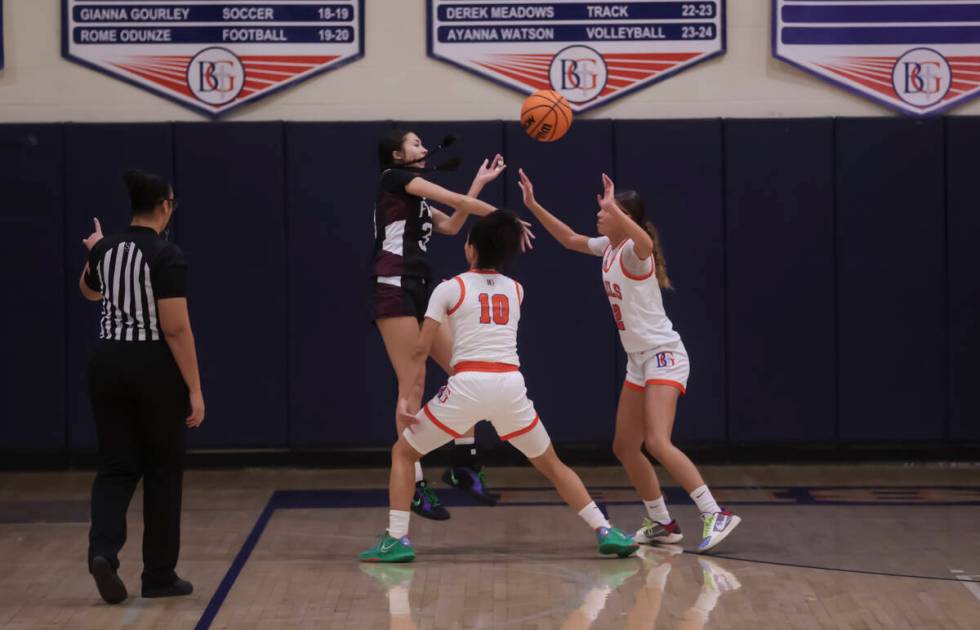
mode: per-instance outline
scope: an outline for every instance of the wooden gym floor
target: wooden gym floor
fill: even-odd
[[[889,628],[980,629],[980,465],[703,467],[718,500],[744,517],[743,524],[711,557],[690,553],[699,536],[697,514],[678,488],[669,488],[668,500],[687,537],[679,548],[643,548],[641,556],[623,560],[597,557],[591,533],[530,468],[491,468],[489,480],[503,491],[505,506],[476,507],[460,494],[441,489],[453,519],[440,523],[413,518],[411,534],[419,556],[413,565],[360,566],[355,553],[371,545],[386,523],[386,471],[261,469],[187,472],[185,480],[182,552],[178,572],[196,585],[193,596],[167,600],[139,599],[141,498],[138,492],[129,511],[130,540],[122,554],[120,574],[131,592],[130,600],[118,606],[103,605],[85,567],[90,472],[0,474],[0,628],[590,628]],[[584,480],[616,525],[631,531],[639,525],[643,513],[619,468],[579,468]]]

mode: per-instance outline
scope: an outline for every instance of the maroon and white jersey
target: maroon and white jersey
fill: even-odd
[[[404,188],[414,179],[420,176],[417,172],[407,169],[391,168],[382,173],[374,213],[375,251],[372,276],[392,279],[407,276],[431,278],[431,270],[427,258],[427,245],[433,230],[431,210],[426,199],[407,193]]]

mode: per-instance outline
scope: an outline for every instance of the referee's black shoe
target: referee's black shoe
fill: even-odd
[[[127,599],[128,595],[127,589],[108,559],[102,556],[94,556],[90,565],[90,572],[95,580],[100,595],[107,604],[117,604],[122,602]]]
[[[193,585],[189,582],[180,578],[176,578],[172,584],[163,586],[143,583],[141,596],[144,598],[157,598],[181,596],[189,595],[193,593]]]

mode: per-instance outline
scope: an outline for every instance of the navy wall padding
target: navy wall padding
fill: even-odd
[[[893,440],[940,439],[945,437],[946,380],[945,289],[945,240],[943,120],[881,119],[837,119],[836,124],[836,162],[839,343],[838,347],[839,435],[842,440]]]
[[[948,239],[948,319],[950,368],[949,397],[950,439],[980,439],[980,395],[978,359],[980,355],[980,252],[980,220],[975,186],[980,169],[980,118],[955,118],[946,119]]]
[[[285,127],[289,310],[290,445],[297,447],[366,443],[389,444],[394,437],[395,376],[387,361],[379,334],[369,322],[367,305],[369,263],[373,237],[372,213],[378,180],[375,145],[378,137],[386,125],[379,123],[330,124],[326,123],[287,123]]]
[[[601,280],[601,259],[565,250],[532,218],[537,239],[532,252],[519,256],[512,274],[524,285],[526,292],[520,328],[520,353],[529,395],[555,441],[612,441],[617,385],[615,374],[615,327]],[[504,202],[527,218],[530,214],[523,206],[517,182],[517,167],[523,167],[533,181],[539,202],[581,234],[595,235],[596,194],[602,191],[601,172],[612,173],[613,161],[612,125],[610,121],[576,121],[565,138],[555,143],[540,143],[528,137],[517,122],[505,122],[505,142],[508,167]]]
[[[530,394],[555,442],[611,444],[625,360],[602,285],[599,259],[566,251],[524,209],[516,182],[519,166],[533,178],[540,201],[580,233],[594,235],[601,171],[640,191],[661,234],[675,292],[665,292],[665,305],[693,360],[688,396],[680,402],[674,436],[679,442],[973,441],[980,438],[977,356],[980,352],[980,252],[980,231],[971,188],[979,169],[980,117],[903,119],[892,118],[756,120],[578,120],[559,143],[540,143],[527,138],[517,122],[406,122],[431,150],[451,131],[460,139],[445,155],[465,158],[460,171],[433,175],[434,182],[465,193],[481,161],[502,152],[509,167],[480,197],[531,220],[539,239],[506,270],[527,288],[518,345]],[[378,182],[376,142],[393,121],[300,123],[0,124],[0,225],[7,237],[2,260],[10,284],[0,325],[4,355],[0,448],[87,451],[97,444],[87,396],[87,361],[96,343],[100,305],[83,300],[77,286],[94,215],[110,233],[131,219],[121,172],[134,167],[171,178],[180,203],[171,233],[190,263],[189,310],[197,341],[208,415],[203,427],[189,433],[189,447],[306,448],[391,445],[396,389],[394,372],[368,312],[373,205]],[[436,282],[465,270],[462,235],[433,237],[429,247]],[[447,377],[430,361],[425,395],[430,398]],[[483,423],[477,437],[488,446],[497,440]]]
[[[176,195],[180,203],[176,239],[189,263],[189,311],[197,342],[207,415],[204,425],[191,433],[190,445],[285,447],[287,443],[287,290],[284,185],[283,124],[277,123],[202,124],[178,123],[175,127]]]
[[[724,277],[724,236],[722,186],[722,128],[720,119],[707,120],[621,121],[615,123],[615,175],[617,188],[635,188],[644,199],[647,217],[653,221],[661,237],[668,271],[676,290],[663,290],[665,309],[675,328],[681,335],[691,361],[692,368],[687,395],[679,403],[673,436],[678,440],[722,440],[726,438],[725,419]],[[621,378],[625,368],[623,354],[616,374]]]
[[[739,441],[830,441],[836,436],[834,269],[833,124],[828,118],[803,120],[730,120],[725,122],[726,186],[727,302],[729,438]]]
[[[25,125],[0,125],[0,231],[5,236],[0,261],[5,277],[3,314],[0,323],[0,345],[4,370],[0,386],[2,405],[0,425],[0,444],[5,448],[34,449],[63,449],[66,445],[65,408],[65,312],[63,238],[63,128],[59,125]]]
[[[131,221],[129,197],[121,176],[127,170],[135,169],[157,174],[172,181],[173,161],[172,124],[70,124],[65,126],[65,166],[65,242],[67,313],[68,419],[70,444],[73,449],[94,449],[96,445],[95,426],[92,417],[87,385],[87,363],[98,342],[98,325],[102,305],[85,300],[78,289],[78,276],[88,253],[81,241],[93,231],[93,217],[99,217],[105,235],[124,229]]]

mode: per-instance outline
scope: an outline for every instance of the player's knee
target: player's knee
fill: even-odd
[[[668,437],[654,435],[646,437],[644,444],[648,453],[656,459],[661,460],[664,454],[666,454],[672,446],[672,445]]]
[[[554,476],[559,469],[564,465],[557,456],[553,448],[549,446],[542,454],[529,460],[536,469],[550,479]]]
[[[400,459],[405,459],[410,461],[413,463],[421,459],[422,455],[413,447],[408,443],[404,436],[400,436],[398,440],[394,445],[392,449],[392,456],[393,460]]]
[[[620,462],[625,462],[639,454],[640,454],[641,446],[637,442],[624,439],[614,439],[613,444],[613,453]]]

